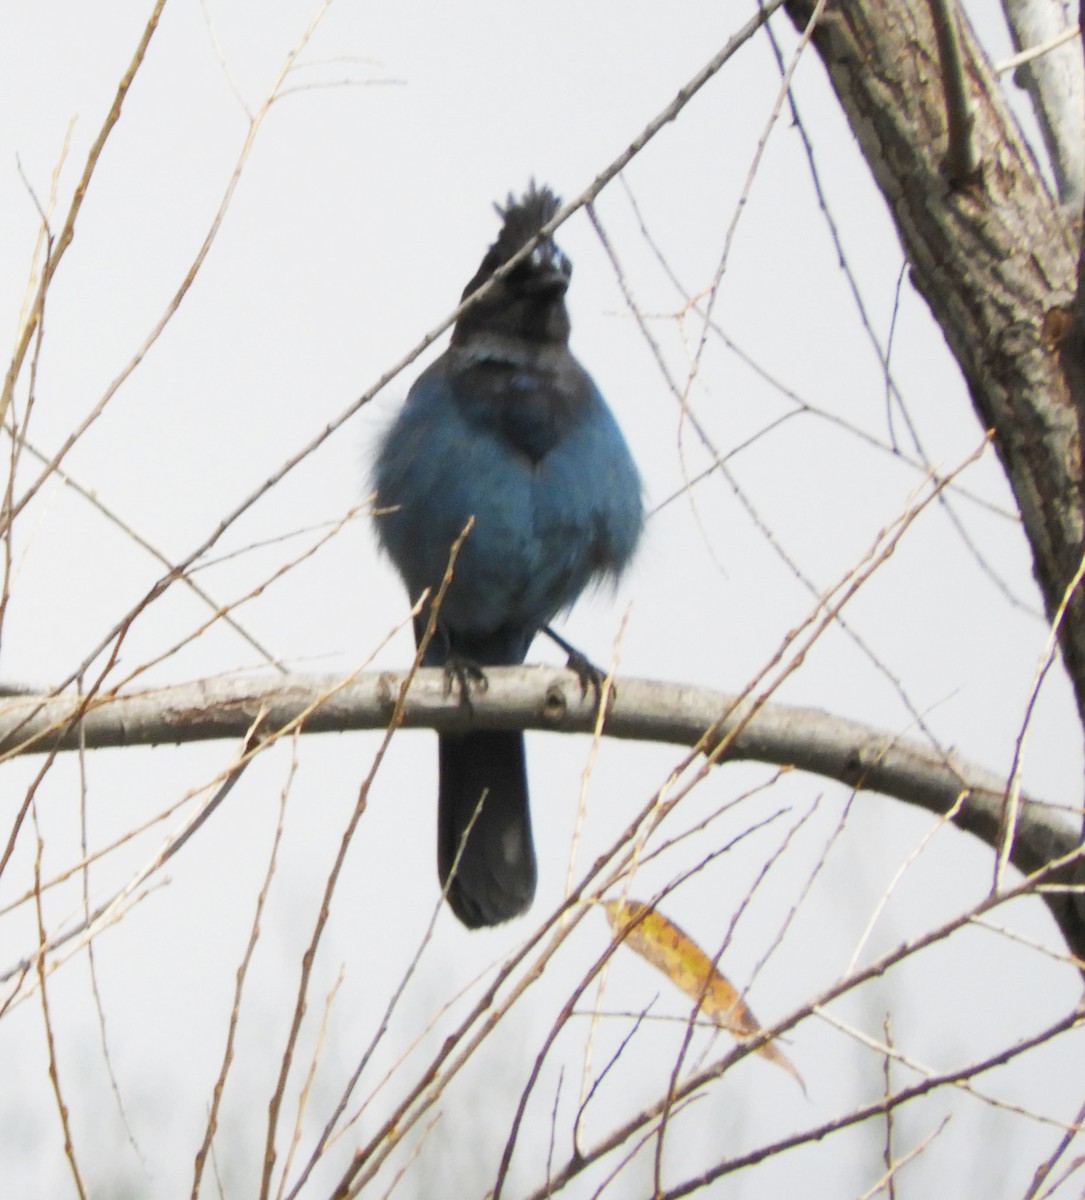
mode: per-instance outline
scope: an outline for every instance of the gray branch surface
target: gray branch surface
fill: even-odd
[[[1028,91],[1044,139],[1061,201],[1079,217],[1085,197],[1085,65],[1080,42],[1075,40],[1059,45],[1017,69],[1013,78]],[[1021,51],[1049,44],[1070,27],[1072,22],[1064,0],[1003,0],[1003,5],[1016,48]]]
[[[994,848],[998,848],[1007,786],[1004,778],[923,742],[899,737],[814,709],[767,703],[757,708],[748,697],[663,681],[621,678],[602,731],[609,737],[677,744],[726,761],[749,760],[792,767],[941,813]],[[383,729],[389,725],[407,675],[399,672],[372,672],[353,678],[299,676],[198,682],[93,699],[79,717],[83,701],[77,696],[12,695],[0,699],[0,754],[8,757],[21,754],[243,738],[254,732],[266,739],[299,726],[307,734]],[[514,728],[591,734],[598,718],[593,694],[583,695],[577,675],[562,668],[532,667],[489,669],[487,688],[472,690],[470,708],[448,693],[443,670],[419,670],[403,702],[402,726],[443,731]],[[1027,875],[1077,851],[1081,839],[1063,809],[1022,796],[1011,859]],[[1044,894],[1072,949],[1085,958],[1085,922],[1064,892]]]

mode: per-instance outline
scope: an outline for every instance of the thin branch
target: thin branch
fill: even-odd
[[[819,1007],[815,1015],[856,1044],[877,1054],[884,1063],[895,1062],[924,1079],[938,1075],[938,1069],[902,1052],[892,1040],[879,1039],[854,1026],[827,1008]],[[960,1080],[953,1085],[954,1089],[963,1096],[985,1106],[1035,1123],[1040,1126],[1066,1132],[1068,1123],[1055,1117],[1029,1109],[1001,1098],[991,1089],[983,1090],[968,1080]],[[977,918],[971,923],[987,928],[995,928],[985,918]],[[883,1089],[883,1094],[888,1096],[891,1091]]]
[[[1031,1185],[1022,1200],[1035,1200],[1041,1188],[1059,1161],[1063,1157],[1075,1138],[1080,1133],[1085,1121],[1085,1104],[1083,1104],[1070,1126],[1066,1129],[1049,1157],[1037,1167]]]
[[[43,1022],[48,1056],[48,1075],[60,1120],[63,1135],[64,1151],[77,1193],[81,1200],[87,1200],[87,1193],[76,1156],[69,1117],[69,1110],[63,1096],[60,1080],[55,1036],[46,983],[46,954],[48,942],[45,928],[40,886],[43,843],[40,831],[37,827],[37,810],[35,806],[34,817],[36,836],[36,851],[34,865],[35,891],[35,910],[39,946],[34,959],[40,993]]]
[[[143,63],[151,39],[157,28],[166,0],[157,0],[142,33],[140,42],[118,86],[111,108],[91,148],[60,233],[44,264],[35,297],[27,320],[23,326],[6,375],[0,400],[0,420],[5,416],[30,342],[41,319],[46,295],[60,261],[73,239],[75,222],[86,196],[90,182],[106,143],[119,120],[125,99],[137,72]]]
[[[885,1114],[885,1141],[883,1151],[883,1160],[887,1169],[883,1178],[888,1200],[896,1200],[894,1157],[894,1112],[892,1108],[887,1108]],[[887,1051],[883,1057],[883,1076],[884,1082],[883,1095],[887,1098],[892,1095],[892,1054]],[[892,1049],[891,1021],[888,1012],[883,1019],[883,1031],[887,1048]]]
[[[217,208],[203,240],[181,282],[158,319],[130,360],[113,379],[92,409],[66,436],[60,448],[11,509],[10,519],[17,517],[85,433],[98,419],[123,385],[137,369],[177,312],[206,261],[232,203],[235,192],[249,160],[259,131],[278,94],[280,88],[293,63],[315,32],[317,26],[334,0],[323,0],[322,6],[282,65],[270,92],[252,119]]]
[[[385,733],[360,786],[355,806],[341,835],[337,853],[325,883],[323,897],[308,945],[303,955],[293,1015],[281,1061],[279,1074],[268,1107],[268,1120],[261,1179],[260,1200],[268,1200],[277,1155],[276,1142],[278,1122],[300,1030],[307,1006],[309,985],[313,966],[331,910],[332,901],[348,851],[368,804],[369,793],[394,735],[400,726],[407,695],[428,646],[436,631],[437,616],[451,580],[457,557],[474,524],[474,518],[469,518],[463,530],[451,546],[444,576],[430,606],[424,633],[419,637],[414,663],[402,680],[390,713],[384,723]],[[424,593],[417,603],[413,615],[417,614],[428,597]],[[283,1191],[286,1181],[285,1171],[281,1173],[279,1193]],[[349,1096],[349,1090],[343,1101],[344,1106]]]
[[[1043,655],[1038,665],[1034,681],[1028,697],[1024,718],[1015,745],[1000,832],[1000,843],[997,854],[993,886],[997,889],[1002,886],[1004,867],[1009,858],[1017,828],[1019,779],[1026,737],[1030,730],[1034,711],[1041,687],[1056,659],[1058,634],[1070,602],[1085,576],[1085,555],[1082,560],[1064,595],[1052,621]]]
[[[963,185],[975,175],[978,164],[972,133],[975,117],[969,100],[960,41],[956,0],[929,0],[938,49],[945,102],[948,145],[944,167],[949,182],[956,186]]]
[[[1081,26],[1076,23],[1071,25],[1058,34],[1040,44],[1025,49],[994,65],[995,74],[1002,75],[1045,56],[1054,50],[1079,37],[1081,33]]]
[[[173,561],[101,499],[95,491],[85,487],[62,467],[56,466],[54,473],[63,485],[73,491],[94,508],[108,521],[168,570],[172,572],[175,568]],[[232,629],[272,667],[285,673],[286,669],[272,651],[264,646],[227,610],[193,579],[194,570],[206,567],[209,563],[201,563],[198,567],[179,576],[181,582],[186,586],[206,605],[221,616],[223,623]],[[43,464],[51,462],[47,455],[20,435],[18,439],[19,449],[26,452]],[[3,425],[3,432],[14,441],[16,434],[11,425]]]
[[[611,262],[628,307],[639,327],[667,385],[680,407],[683,421],[689,421],[714,461],[706,473],[717,472],[731,489],[758,531],[795,577],[809,593],[820,600],[821,591],[792,555],[784,548],[768,522],[761,516],[727,464],[734,450],[724,456],[716,447],[689,399],[689,385],[681,388],[670,371],[662,352],[628,286],[620,263],[606,234],[593,209],[589,206],[589,217]],[[839,612],[833,617],[839,627],[890,683],[917,726],[934,742],[934,736],[898,678],[867,644],[851,624]],[[971,541],[952,508],[945,503],[945,491],[973,459],[969,460],[951,472],[927,475],[936,483],[935,499],[941,503],[967,544]],[[710,327],[729,343],[710,315],[706,313],[703,317],[706,329]],[[688,479],[680,494],[689,493],[692,499],[691,484],[697,481]],[[874,345],[883,361],[885,357],[875,336]],[[684,291],[676,278],[668,271],[679,290]],[[808,407],[797,397],[793,397],[802,408]],[[913,431],[913,439],[920,450],[919,442]],[[645,224],[637,213],[643,231]]]
[[[113,1061],[107,1027],[106,1010],[101,991],[94,942],[87,942],[87,965],[93,1003],[96,1015],[103,1060],[120,1119],[128,1142],[149,1181],[151,1176],[146,1159],[131,1123]],[[88,795],[85,747],[81,746],[78,752],[80,855],[83,865],[79,872],[81,887],[81,908],[83,920],[89,922],[91,909],[90,853],[88,831]],[[36,900],[44,890],[41,879],[35,879]]]
[[[889,1096],[856,1108],[843,1116],[826,1122],[818,1127],[791,1135],[770,1146],[761,1147],[746,1154],[722,1161],[699,1176],[690,1178],[660,1196],[657,1200],[676,1200],[708,1186],[717,1179],[771,1158],[786,1150],[821,1140],[830,1134],[862,1123],[885,1112],[887,1108],[899,1108],[912,1099],[923,1096],[941,1087],[969,1079],[1011,1062],[1039,1046],[1046,1044],[1059,1034],[1075,1028],[1080,1022],[1079,1014],[1071,1013],[1034,1035],[980,1060],[923,1081]]]
[[[298,766],[296,738],[294,750],[285,783],[280,794],[278,817],[263,882],[257,897],[249,938],[235,977],[235,986],[220,1069],[212,1090],[212,1098],[203,1140],[195,1158],[191,1200],[198,1200],[205,1163],[212,1150],[223,1093],[234,1056],[235,1041],[243,994],[248,972],[260,933],[260,924],[267,897],[276,868],[279,849],[284,826],[286,806]]]
[[[949,1124],[950,1116],[946,1114],[936,1128],[929,1133],[914,1146],[900,1157],[888,1162],[884,1174],[857,1200],[870,1200],[884,1191],[888,1200],[896,1200],[895,1178],[903,1166],[924,1152]]]
[[[904,262],[898,274],[890,327],[884,348],[869,315],[856,277],[845,251],[843,238],[831,212],[816,160],[813,143],[800,113],[794,91],[788,84],[788,97],[793,126],[799,134],[817,201],[858,314],[860,322],[882,369],[885,385],[888,430],[892,455],[902,461],[908,461],[908,457],[898,445],[892,420],[892,401],[896,401],[924,471],[934,473],[936,468],[925,448],[918,429],[903,395],[892,374],[890,364],[901,290],[907,268]],[[939,494],[938,501],[954,529],[977,565],[990,579],[1012,606],[1028,610],[1028,605],[1012,593],[1009,586],[987,561],[958,514],[948,491]],[[785,77],[785,64],[776,36],[769,26],[766,31],[780,75]]]
[[[1068,1013],[1040,1032],[984,1059],[924,1079],[913,1085],[859,1107],[717,1165],[710,1172],[680,1186],[680,1190],[665,1193],[667,1197],[687,1194],[725,1174],[751,1166],[798,1146],[815,1143],[836,1132],[854,1126],[937,1089],[955,1085],[1021,1056],[1082,1024],[1083,1015],[1080,1009]],[[708,1084],[726,1074],[737,1062],[759,1051],[760,1047],[788,1032],[814,1012],[819,1012],[835,999],[852,992],[871,979],[883,977],[893,966],[943,941],[976,918],[1034,889],[1050,871],[1044,870],[1000,897],[991,896],[942,925],[898,946],[851,975],[845,975],[822,994],[747,1041],[736,1046],[719,1061],[684,1080],[679,1095],[682,1100],[698,1093]],[[656,1122],[665,1105],[662,1097],[611,1131],[594,1146],[577,1153],[549,1183],[545,1200],[550,1200],[574,1178],[624,1144],[639,1131]],[[542,1193],[535,1192],[527,1200],[543,1200]]]
[[[232,789],[252,758],[262,745],[257,738],[258,718],[245,738],[245,744],[236,760],[221,775],[216,791],[127,883],[91,912],[85,913],[77,923],[52,937],[41,946],[35,958],[26,958],[7,968],[0,969],[0,984],[18,976],[20,988],[28,967],[39,958],[52,953],[77,938],[81,939],[79,945],[88,944],[100,932],[121,918],[127,904],[138,902],[145,894],[138,890],[173,857],[206,822]],[[36,880],[35,895],[36,904],[40,905],[40,885]]]
[[[720,343],[760,380],[794,407],[729,449],[723,456],[724,462],[756,442],[758,438],[786,420],[801,415],[812,416],[858,439],[863,445],[885,454],[927,477],[936,471],[919,446],[923,459],[911,457],[896,444],[890,427],[891,442],[886,442],[869,431],[796,392],[735,341],[715,318],[706,315],[698,297],[694,296],[675,271],[650,230],[641,207],[625,176],[620,180],[643,240],[683,302],[680,312],[642,313],[636,304],[621,267],[607,241],[603,241],[624,297],[658,360],[662,353],[653,345],[647,319],[681,321],[688,313],[708,322]],[[880,361],[887,386],[887,406],[893,398],[903,407],[903,399],[887,366],[892,346],[892,325],[888,344],[883,350],[877,334],[867,318],[863,326]],[[831,230],[836,229],[822,197],[823,190],[812,147],[797,108],[792,101],[792,122],[808,150],[807,156],[815,191]],[[1001,518],[1020,525],[1020,514],[955,483],[948,491]],[[685,486],[654,503],[651,516],[687,493]],[[717,470],[715,462],[688,482],[697,484]],[[905,260],[898,276],[897,293],[906,276],[907,264]],[[1022,601],[1009,596],[1012,605],[1036,612]],[[841,268],[848,270],[842,244],[838,249]],[[865,310],[860,292],[855,298],[863,321]],[[777,41],[768,26],[770,45],[775,46]],[[778,57],[778,69],[784,71],[782,55]],[[899,297],[893,302],[895,314]],[[915,441],[916,431],[909,427]]]

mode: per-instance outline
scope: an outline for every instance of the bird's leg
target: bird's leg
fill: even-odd
[[[449,631],[438,621],[432,633],[427,660],[431,662],[435,659],[441,663],[444,674],[444,696],[450,696],[454,683],[457,687],[460,701],[470,712],[470,691],[473,686],[480,691],[486,690],[487,680],[483,668],[476,660],[454,648]],[[420,642],[426,631],[428,614],[424,613],[415,619],[416,644]]]
[[[577,675],[581,685],[582,699],[587,696],[589,687],[593,694],[595,706],[598,706],[602,698],[603,686],[607,673],[596,666],[580,651],[574,647],[547,625],[543,625],[540,630],[568,655],[566,666]]]

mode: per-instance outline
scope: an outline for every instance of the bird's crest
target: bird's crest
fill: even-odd
[[[502,229],[488,256],[493,258],[493,268],[507,261],[531,239],[554,217],[561,205],[561,199],[546,186],[538,187],[532,179],[526,192],[519,199],[510,193],[504,205],[495,204],[495,210],[503,221]]]

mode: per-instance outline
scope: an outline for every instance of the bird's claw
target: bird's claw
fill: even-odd
[[[589,687],[593,694],[593,700],[595,707],[599,706],[603,698],[603,692],[607,677],[606,672],[596,666],[583,654],[548,626],[544,625],[541,630],[567,655],[567,667],[577,675],[581,686],[581,700],[587,699]],[[607,704],[609,704],[617,691],[611,682]]]
[[[598,707],[602,701],[607,677],[606,673],[594,664],[579,650],[568,650],[566,666],[577,675],[581,688],[581,700],[586,699],[590,688],[593,698],[593,706]],[[610,697],[614,694],[613,684],[610,685]]]
[[[460,702],[470,710],[471,706],[470,694],[473,687],[483,693],[488,685],[487,677],[482,667],[476,661],[457,655],[450,655],[444,665],[444,695],[451,695],[454,681],[458,688]]]

